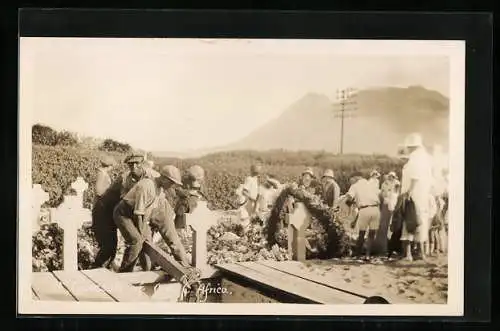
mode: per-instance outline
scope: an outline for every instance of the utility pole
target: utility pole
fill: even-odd
[[[338,101],[337,105],[340,109],[335,110],[335,116],[336,118],[340,117],[341,121],[340,136],[340,155],[343,155],[344,149],[344,122],[345,118],[350,117],[354,117],[354,111],[356,110],[356,106],[357,102],[356,103],[357,90],[353,88],[347,88],[343,89],[337,89],[337,99]]]

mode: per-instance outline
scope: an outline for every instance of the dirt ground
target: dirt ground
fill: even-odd
[[[369,263],[355,260],[351,258],[326,260],[310,260],[305,263],[307,269],[331,280],[338,280],[339,284],[346,282],[356,287],[363,288],[372,293],[397,301],[403,300],[396,303],[446,304],[447,300],[448,282],[447,255],[428,257],[427,261],[417,260],[412,262],[400,261],[387,261],[375,260]]]

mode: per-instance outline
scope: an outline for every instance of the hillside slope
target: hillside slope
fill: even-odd
[[[396,147],[408,133],[415,131],[421,132],[427,144],[439,143],[446,147],[448,143],[448,128],[449,100],[438,92],[428,90],[422,87],[416,86],[405,88],[385,88],[365,90],[360,91],[356,99],[357,110],[355,116],[344,120],[344,153],[367,153],[394,154]],[[263,150],[276,149],[299,150],[323,150],[335,153],[339,151],[340,141],[340,119],[334,116],[334,109],[338,109],[338,105],[334,105],[326,95],[310,93],[296,102],[283,112],[281,116],[253,132],[243,139],[235,143],[218,149],[219,150]]]

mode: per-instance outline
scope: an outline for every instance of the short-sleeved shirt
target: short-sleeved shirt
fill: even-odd
[[[358,207],[377,205],[380,203],[379,193],[379,189],[374,187],[374,185],[367,180],[362,178],[352,185],[347,193],[349,196],[353,198],[355,202]]]
[[[160,194],[160,189],[152,179],[148,178],[144,178],[137,183],[123,198],[124,201],[134,209],[134,215],[147,215],[155,206],[155,202],[157,202],[157,199]]]
[[[243,185],[243,189],[247,192],[249,198],[253,200],[256,200],[259,194],[259,184],[258,177],[256,176],[248,176],[245,181]]]
[[[112,180],[109,174],[104,169],[100,168],[98,171],[97,175],[95,191],[97,196],[102,196],[111,185],[112,184]]]

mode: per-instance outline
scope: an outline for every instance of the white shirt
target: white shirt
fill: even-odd
[[[405,194],[409,190],[412,180],[416,180],[416,183],[412,193],[413,201],[422,208],[429,205],[429,197],[431,193],[433,177],[432,161],[430,156],[424,148],[420,147],[411,153],[408,161],[403,168],[402,175],[401,192]]]
[[[351,196],[354,200],[357,206],[360,207],[367,206],[378,205],[380,201],[379,194],[379,189],[374,187],[374,185],[364,178],[361,178],[349,188],[347,195]]]
[[[256,200],[259,194],[259,188],[258,177],[256,176],[251,176],[247,177],[243,185],[243,187],[248,193],[248,197],[253,200]]]

